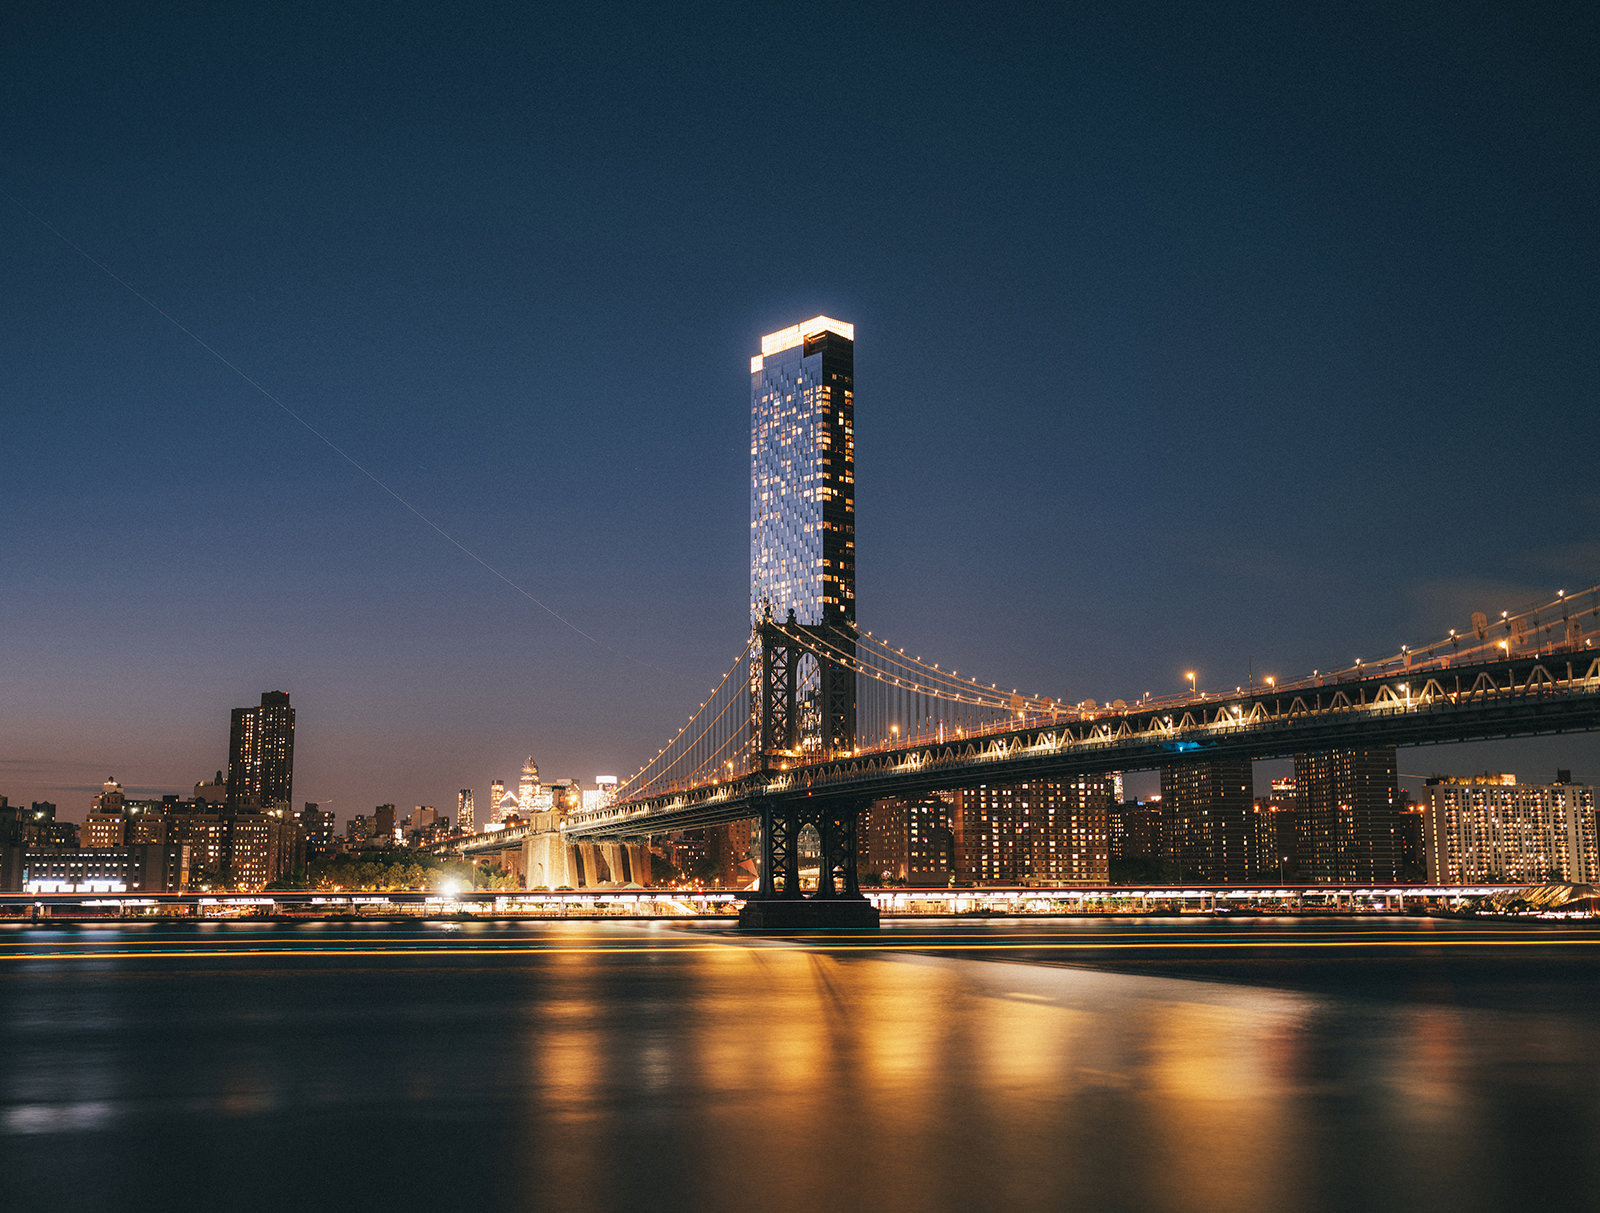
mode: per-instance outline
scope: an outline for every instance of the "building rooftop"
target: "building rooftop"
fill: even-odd
[[[801,345],[806,337],[825,331],[833,332],[850,341],[854,341],[854,325],[824,316],[819,316],[761,337],[761,354],[751,358],[751,372],[756,373],[762,369],[764,358]]]

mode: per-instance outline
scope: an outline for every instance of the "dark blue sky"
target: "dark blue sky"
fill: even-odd
[[[57,800],[75,818],[107,773],[143,792],[181,791],[225,761],[227,710],[285,688],[299,711],[296,793],[349,815],[383,801],[451,805],[456,788],[514,776],[530,749],[548,777],[627,774],[666,740],[739,650],[746,630],[748,362],[761,334],[822,312],[857,324],[859,604],[862,625],[957,668],[1040,693],[1106,698],[1180,690],[1186,668],[1215,688],[1391,651],[1492,612],[1599,581],[1597,11],[1574,5],[965,6],[380,4],[21,4],[0,18],[0,310],[0,439],[7,484],[0,555],[0,795]],[[578,636],[448,544],[285,413],[17,207],[18,202],[114,270],[466,545],[600,643]],[[1600,779],[1600,739],[1583,737],[1402,755],[1407,773],[1495,766],[1543,779],[1559,764]]]

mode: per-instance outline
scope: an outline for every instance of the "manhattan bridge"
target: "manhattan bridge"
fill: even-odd
[[[758,824],[759,886],[747,900],[743,921],[756,926],[871,925],[878,915],[857,890],[857,823],[872,801],[973,787],[1146,769],[1182,761],[1263,760],[1341,748],[1468,741],[1600,728],[1600,585],[1491,618],[1477,612],[1461,628],[1376,660],[1215,694],[1192,684],[1182,696],[1075,702],[1008,689],[913,654],[855,624],[853,325],[819,317],[766,337],[752,364],[752,624],[739,652],[684,725],[601,809],[567,814],[560,833],[572,843],[637,841],[670,831],[752,820]],[[814,892],[801,890],[800,835],[809,825],[820,838],[821,858]]]

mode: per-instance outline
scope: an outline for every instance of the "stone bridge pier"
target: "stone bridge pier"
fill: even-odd
[[[648,847],[644,843],[611,841],[589,842],[568,842],[557,828],[529,836],[523,843],[524,888],[581,889],[632,883],[647,885],[650,879],[650,860]]]

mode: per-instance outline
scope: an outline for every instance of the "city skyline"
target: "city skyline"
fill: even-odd
[[[421,6],[393,9],[394,35],[349,67],[363,22],[327,13],[291,29],[239,13],[206,26],[152,13],[103,38],[111,8],[28,15],[1,56],[18,133],[3,168],[9,477],[0,796],[54,801],[75,820],[109,773],[136,795],[182,792],[226,763],[221,714],[273,687],[295,696],[297,800],[328,802],[342,820],[384,802],[445,806],[534,753],[551,776],[627,775],[665,740],[743,643],[746,364],[754,341],[810,315],[851,317],[868,405],[858,418],[860,624],[967,672],[1072,700],[1221,687],[1350,662],[1549,595],[1600,566],[1600,495],[1545,462],[1593,437],[1593,144],[1568,97],[1593,95],[1581,46],[1558,22],[1473,14],[1244,17],[999,16],[954,52],[937,41],[959,23],[943,9],[916,35],[870,14],[841,14],[847,50],[808,91],[752,74],[746,52],[778,26],[696,29],[704,80],[676,90],[651,65],[689,36],[651,18],[615,37],[568,15],[539,44],[511,29],[484,61],[480,28],[442,31],[415,63]],[[1400,753],[1402,776],[1491,769],[1600,778],[1600,741],[1584,736]],[[819,108],[835,128],[852,180],[756,188],[746,149]],[[563,623],[485,570],[144,304],[149,299]],[[617,86],[640,74],[661,84],[643,109]],[[113,282],[50,228],[140,292]]]

